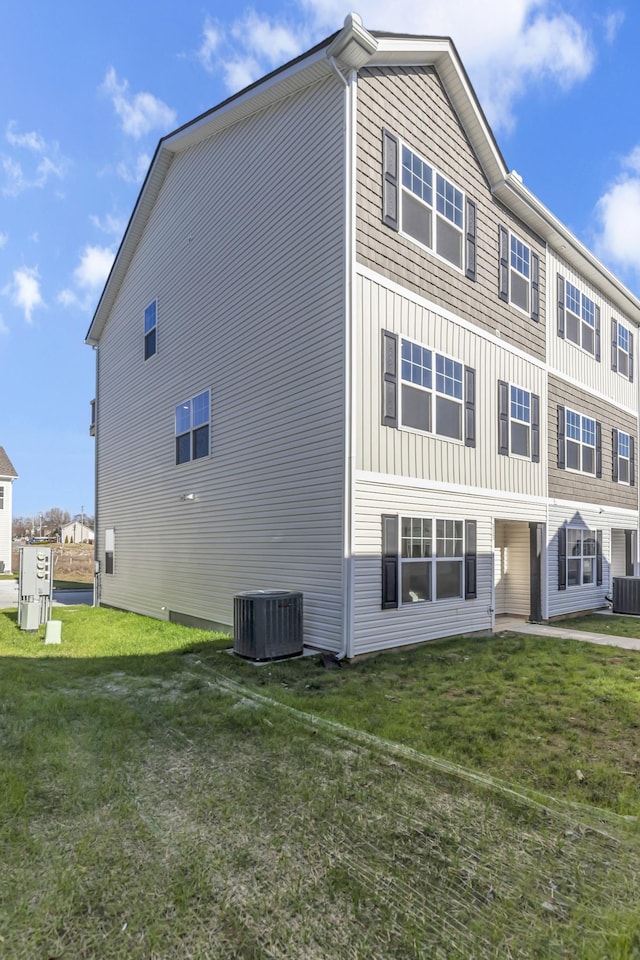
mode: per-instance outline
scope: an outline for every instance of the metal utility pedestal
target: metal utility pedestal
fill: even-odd
[[[53,593],[53,550],[49,547],[35,547],[25,546],[20,549],[19,582],[19,595],[18,622],[21,629],[27,631],[35,631],[48,620]]]

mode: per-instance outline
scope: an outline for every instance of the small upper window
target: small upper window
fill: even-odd
[[[4,509],[4,486],[0,485],[0,509]]]
[[[176,465],[204,457],[209,455],[210,394],[208,390],[178,405],[175,409]]]
[[[144,314],[144,359],[146,360],[153,356],[157,351],[157,300],[153,300],[146,308]]]
[[[407,147],[402,145],[402,183],[401,230],[461,270],[463,261],[464,194],[452,183]]]
[[[511,303],[528,313],[530,312],[531,257],[531,248],[512,234],[510,238],[510,265],[509,288],[509,298]]]
[[[629,434],[618,430],[618,449],[617,453],[618,459],[618,482],[629,484],[631,475],[630,467],[631,455],[631,439]]]
[[[566,285],[566,338],[591,354],[595,354],[595,342],[596,310],[594,301],[567,280]]]

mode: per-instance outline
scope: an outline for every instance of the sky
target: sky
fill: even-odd
[[[91,4],[83,0],[0,0],[0,442],[20,475],[14,486],[14,516],[31,516],[55,506],[79,514],[94,514],[94,441],[89,437],[90,401],[94,397],[95,357],[84,340],[108,273],[159,139],[340,28],[351,9],[360,15],[367,29],[452,37],[509,168],[517,170],[529,189],[636,294],[640,296],[640,4],[635,0],[401,0],[362,0],[353,8],[331,0],[270,0],[249,5],[208,0],[113,0],[108,4]]]

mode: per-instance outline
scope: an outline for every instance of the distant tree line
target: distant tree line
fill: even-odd
[[[38,512],[32,515],[13,518],[12,529],[12,536],[21,538],[40,537],[60,537],[62,526],[73,521],[82,522],[89,528],[94,529],[94,518],[87,514],[76,514],[72,516],[70,512],[57,507],[52,507],[45,511]]]

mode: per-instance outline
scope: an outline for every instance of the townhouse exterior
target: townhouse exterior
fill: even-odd
[[[4,448],[0,445],[0,573],[11,573],[12,567],[12,504],[13,482],[18,476],[16,471]]]
[[[349,656],[464,632],[492,630],[504,613],[538,620],[603,606],[613,578],[637,570],[638,501],[635,464],[639,405],[633,353],[640,303],[507,168],[451,40],[368,32],[354,14],[337,34],[160,142],[86,338],[96,351],[96,549],[99,602],[178,622],[231,628],[236,593],[279,587],[303,592],[305,643]]]

